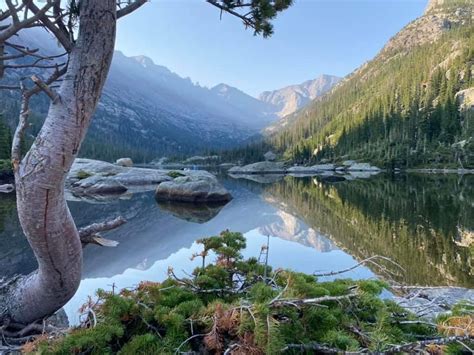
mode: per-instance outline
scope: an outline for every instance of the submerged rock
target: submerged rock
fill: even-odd
[[[156,189],[155,195],[157,200],[189,202],[226,202],[231,200],[232,198],[229,192],[220,184],[215,176],[205,171],[191,171],[185,176],[177,177],[171,181],[160,183]]]
[[[279,173],[286,173],[287,171],[283,162],[275,162],[265,161],[263,162],[259,162],[243,166],[237,166],[229,169],[229,173],[234,174],[246,174]]]

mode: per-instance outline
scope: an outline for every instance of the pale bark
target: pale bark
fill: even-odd
[[[15,169],[15,177],[17,192],[17,206],[21,225],[38,261],[38,270],[25,278],[21,278],[9,292],[0,308],[0,323],[7,319],[26,324],[51,314],[63,306],[75,293],[81,280],[82,258],[82,247],[78,232],[67,206],[64,194],[64,182],[84,138],[101,93],[110,66],[114,48],[116,23],[116,0],[82,0],[80,12],[80,28],[77,42],[71,50],[67,72],[58,92],[59,98],[52,103],[43,126],[32,147],[25,157]]]

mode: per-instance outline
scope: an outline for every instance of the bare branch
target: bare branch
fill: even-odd
[[[349,268],[337,271],[334,271],[326,273],[314,273],[313,275],[317,277],[323,277],[332,276],[348,272],[353,270],[367,263],[371,263],[379,267],[381,266],[373,261],[379,259],[380,259],[391,263],[399,268],[404,271],[406,270],[397,263],[386,257],[385,257],[377,255],[371,257],[370,257],[363,260]]]
[[[149,1],[147,0],[136,0],[129,4],[125,7],[117,11],[117,19],[118,19],[127,15],[131,13],[139,8],[147,2]]]
[[[57,68],[45,82],[46,85],[50,85],[55,82],[63,76],[67,71],[67,64],[60,69]],[[30,97],[37,94],[41,92],[41,88],[37,86],[35,86],[26,93],[26,95]]]
[[[474,336],[470,335],[463,336],[455,336],[440,338],[426,340],[400,345],[394,346],[390,348],[385,350],[387,353],[391,353],[408,352],[414,351],[417,349],[422,349],[429,345],[443,345],[454,342],[465,341],[469,341],[474,339]]]
[[[40,19],[42,24],[52,33],[61,44],[68,53],[72,50],[73,44],[71,40],[71,35],[64,25],[62,26],[58,26],[50,20],[48,16],[32,2],[30,2],[27,6],[35,15],[39,19]],[[60,1],[58,0],[53,1],[49,0],[51,6],[55,5],[59,6]],[[58,23],[62,21],[61,19],[58,19]]]
[[[306,353],[310,351],[315,353],[334,354],[338,354],[341,352],[339,349],[333,348],[317,343],[308,343],[306,344],[287,344],[281,351],[284,353],[288,351],[295,351],[295,350],[300,353]]]
[[[22,88],[22,97],[20,113],[19,118],[19,122],[17,126],[16,130],[13,136],[11,153],[12,159],[13,170],[16,172],[18,169],[21,159],[21,144],[24,134],[24,132],[27,127],[27,122],[29,115],[29,102],[31,96],[27,94],[26,90],[23,83],[19,84]]]
[[[89,235],[81,237],[80,238],[83,247],[88,244],[93,244],[101,246],[110,247],[116,247],[119,243],[116,241],[105,238],[104,238],[98,234],[91,234],[93,235]]]
[[[21,90],[21,87],[18,85],[0,85],[0,90]]]
[[[333,301],[337,301],[348,300],[358,296],[359,295],[355,292],[346,295],[338,296],[325,296],[316,298],[306,299],[276,299],[270,302],[270,306],[277,306],[275,307],[289,305],[295,306],[312,305],[320,304],[324,302]]]
[[[56,91],[51,88],[36,75],[31,75],[31,80],[43,91],[48,95],[53,102],[53,103],[57,103],[60,98],[60,97],[56,92]]]
[[[79,229],[79,235],[81,239],[94,235],[100,232],[108,231],[116,228],[126,223],[126,220],[121,216],[118,217],[112,220],[101,223],[95,223],[85,227]]]
[[[47,18],[46,14],[53,5],[55,1],[60,1],[58,0],[47,0],[47,4],[40,9],[33,4],[36,7],[37,11],[32,17],[24,19],[23,21],[15,23],[14,21],[0,33],[0,44],[1,44],[16,34],[21,30],[30,26],[43,17]],[[25,3],[32,4],[32,1],[23,0]],[[11,10],[10,11],[10,16],[14,16]]]

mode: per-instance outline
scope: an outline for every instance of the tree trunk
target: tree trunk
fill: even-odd
[[[26,277],[19,280],[9,291],[0,307],[0,324],[7,319],[20,323],[26,324],[52,314],[63,306],[75,293],[81,280],[82,262],[82,248],[77,229],[67,206],[64,193],[65,179],[79,150],[89,126],[109,70],[114,48],[116,24],[116,0],[80,0],[80,23],[78,39],[71,52],[67,72],[59,90],[60,99],[52,103],[42,128],[30,150],[15,171],[15,177],[17,192],[17,208],[23,230],[35,254],[39,266],[37,271]]]

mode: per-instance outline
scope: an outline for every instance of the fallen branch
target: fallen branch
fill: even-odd
[[[119,242],[110,239],[104,238],[98,234],[92,234],[94,235],[89,235],[82,237],[80,237],[81,242],[84,246],[88,244],[93,244],[106,247],[114,247],[118,246]]]
[[[340,350],[316,343],[308,343],[306,344],[289,344],[284,347],[281,351],[282,352],[286,352],[290,350],[296,350],[300,352],[301,353],[305,353],[309,351],[311,351],[321,353],[332,354],[336,354],[340,353]]]
[[[0,193],[10,193],[14,191],[14,185],[10,184],[3,184],[5,185],[0,185]]]
[[[392,347],[385,350],[385,352],[399,352],[412,351],[416,349],[424,348],[429,345],[443,345],[454,342],[459,342],[470,341],[474,339],[474,336],[466,335],[468,336],[455,336],[426,340],[414,342],[406,344],[398,345]]]
[[[127,222],[122,216],[120,216],[112,220],[100,223],[95,223],[85,227],[79,229],[79,235],[81,239],[89,237],[97,234],[101,232],[108,231],[119,227]]]
[[[382,260],[387,261],[396,266],[405,272],[405,269],[397,263],[392,260],[388,258],[383,256],[376,255],[365,259],[351,267],[342,270],[329,272],[327,273],[319,273],[321,274],[314,273],[313,275],[317,277],[324,277],[337,275],[351,271],[367,263],[371,263],[377,266],[383,268],[378,264],[373,261],[378,259]]]
[[[301,306],[302,305],[312,305],[319,304],[324,302],[335,301],[349,300],[359,295],[356,293],[350,293],[350,294],[339,296],[325,296],[317,298],[301,299],[278,299],[274,300],[269,303],[270,306],[282,306],[290,304],[291,305]]]

